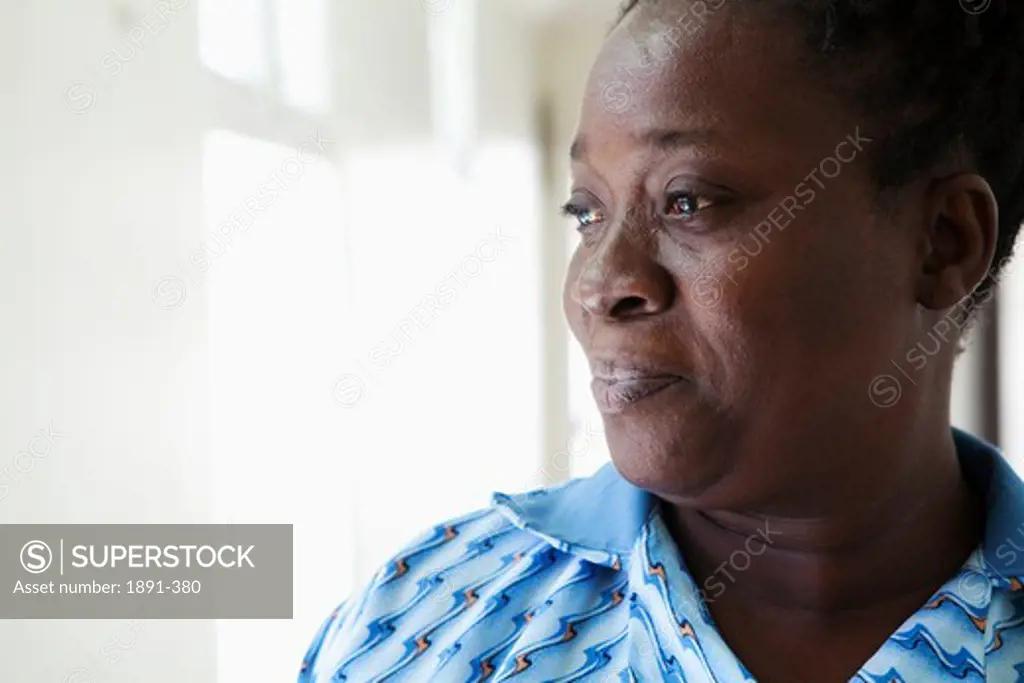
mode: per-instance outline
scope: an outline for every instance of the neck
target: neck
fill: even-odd
[[[684,554],[688,568],[707,597],[733,604],[823,615],[907,603],[920,604],[955,572],[980,541],[984,517],[981,503],[963,479],[953,443],[947,432],[937,452],[934,444],[915,461],[922,463],[921,471],[886,482],[878,480],[876,489],[888,492],[868,505],[852,504],[847,510],[815,517],[792,518],[668,505],[663,506],[665,521]],[[830,482],[840,490],[845,482]],[[845,499],[857,501],[859,497],[846,494]]]

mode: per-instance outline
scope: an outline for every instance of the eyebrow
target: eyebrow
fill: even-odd
[[[653,148],[658,151],[672,151],[684,147],[694,146],[712,141],[719,137],[715,132],[709,129],[684,129],[680,130],[666,129],[651,129],[636,133],[630,136],[640,144]],[[569,152],[571,161],[579,161],[587,155],[588,140],[582,135],[573,140]]]

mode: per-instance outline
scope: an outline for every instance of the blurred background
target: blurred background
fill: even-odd
[[[292,680],[320,621],[392,553],[430,523],[483,506],[493,490],[516,491],[586,475],[608,460],[599,420],[591,404],[586,367],[561,317],[560,288],[576,234],[555,209],[565,199],[568,151],[587,68],[614,13],[615,0],[0,0],[0,67],[7,88],[0,108],[2,393],[0,416],[0,523],[292,523],[295,529],[295,609],[292,621],[0,621],[0,682],[221,683]],[[1008,275],[993,319],[980,326],[957,371],[955,422],[1002,445],[1012,458],[1024,458],[1024,430],[1009,409],[1024,397],[1024,361],[1012,353],[1024,333],[1024,284]],[[44,455],[26,448],[41,432],[51,438]]]

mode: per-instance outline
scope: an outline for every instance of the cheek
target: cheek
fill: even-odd
[[[691,348],[706,390],[719,402],[726,405],[744,402],[753,385],[757,384],[758,355],[751,342],[764,335],[758,332],[759,321],[743,307],[742,291],[726,279],[720,286],[720,294],[714,306],[698,306],[696,296],[690,299],[686,330],[679,330],[681,348]]]
[[[780,387],[789,386],[786,392],[819,393],[823,387],[862,383],[862,377],[888,352],[882,339],[895,308],[901,305],[898,295],[890,289],[888,295],[879,296],[878,282],[892,280],[894,268],[891,245],[881,243],[876,229],[852,219],[835,204],[827,208],[824,204],[816,211],[810,211],[782,231],[755,242],[752,236],[731,247],[724,260],[730,264],[721,278],[722,303],[699,317],[733,388],[757,385],[768,393],[779,393]]]

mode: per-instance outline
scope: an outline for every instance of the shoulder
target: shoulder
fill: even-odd
[[[303,660],[299,683],[346,680],[353,671],[361,680],[370,672],[382,674],[405,667],[425,651],[432,648],[433,633],[469,628],[474,616],[473,604],[500,595],[501,587],[521,576],[524,565],[553,565],[559,553],[543,539],[521,528],[499,509],[491,507],[450,519],[426,529],[388,560],[365,585],[334,610],[320,627]]]

